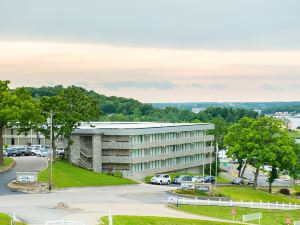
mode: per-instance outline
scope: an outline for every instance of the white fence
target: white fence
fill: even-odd
[[[277,202],[273,203],[269,202],[265,202],[259,201],[261,202],[255,202],[233,201],[229,201],[213,200],[201,200],[196,198],[194,199],[187,198],[169,197],[168,202],[170,204],[174,204],[178,205],[182,204],[187,205],[204,205],[225,206],[241,207],[250,208],[255,208],[270,209],[289,210],[300,209],[300,205],[298,204],[284,203],[279,203]]]
[[[294,225],[300,225],[300,221],[294,221]]]

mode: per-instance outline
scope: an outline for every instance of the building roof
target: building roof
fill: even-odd
[[[172,127],[182,126],[201,125],[209,125],[206,123],[166,123],[148,122],[92,122],[88,123],[83,123],[77,128],[80,129],[128,129],[136,129],[153,128]]]
[[[196,130],[201,130],[214,129],[214,125],[206,123],[167,123],[145,122],[92,122],[88,123],[82,123],[72,134],[93,134],[116,135],[131,135],[150,134],[159,133],[172,132],[176,132]]]

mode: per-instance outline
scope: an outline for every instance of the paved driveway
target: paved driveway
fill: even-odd
[[[7,188],[7,184],[12,180],[16,179],[16,172],[37,172],[47,167],[47,161],[45,158],[41,158],[34,156],[30,156],[26,157],[15,157],[16,165],[13,169],[5,173],[0,173],[0,196],[3,195],[20,194],[16,192],[13,192],[9,189]]]

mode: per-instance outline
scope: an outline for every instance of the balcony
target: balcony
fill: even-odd
[[[163,166],[158,168],[152,169],[146,169],[142,171],[134,173],[133,171],[132,176],[141,176],[141,174],[144,176],[148,176],[153,175],[159,173],[164,173],[168,172],[173,171],[184,169],[194,167],[205,165],[210,163],[214,160],[211,158],[206,158],[205,160],[199,161],[194,161],[187,163],[180,163],[175,165],[169,166]]]
[[[155,147],[159,147],[171,145],[176,145],[189,143],[200,142],[214,141],[214,136],[212,135],[205,135],[207,136],[200,137],[180,138],[172,140],[165,140],[154,142],[137,143],[125,142],[102,142],[102,149],[138,149]]]
[[[203,149],[194,149],[186,151],[181,151],[168,153],[150,156],[150,155],[137,158],[130,158],[132,157],[128,155],[120,156],[102,156],[102,162],[105,163],[134,163],[132,164],[147,162],[158,160],[162,160],[166,159],[171,158],[186,156],[198,154],[205,153],[213,152],[214,148],[212,147],[207,147]]]

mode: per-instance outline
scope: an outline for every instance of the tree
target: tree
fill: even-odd
[[[99,115],[99,109],[98,102],[88,95],[84,89],[79,87],[71,86],[64,89],[60,90],[56,96],[49,97],[45,97],[41,98],[41,109],[44,116],[44,121],[52,115],[52,141],[51,145],[53,150],[54,158],[55,160],[56,148],[55,142],[58,138],[62,137],[67,139],[68,145],[67,152],[66,156],[69,157],[70,153],[70,147],[72,143],[71,136],[72,132],[83,122],[87,122],[98,119]],[[39,131],[49,138],[50,138],[49,128],[40,126]]]
[[[237,159],[238,163],[238,168],[237,168],[239,172],[238,177],[242,177],[247,166],[250,160],[250,153],[257,147],[255,141],[254,137],[255,135],[255,130],[253,129],[254,119],[248,118],[249,117],[245,117],[241,119],[237,123],[233,125],[228,128],[228,131],[224,138],[224,143],[226,147],[227,145],[228,150],[227,153],[228,157],[230,157],[234,159]]]
[[[70,148],[72,144],[71,135],[74,130],[79,126],[80,126],[81,122],[89,122],[92,120],[97,120],[100,115],[98,102],[90,96],[86,94],[86,92],[83,88],[71,86],[61,91],[58,95],[63,101],[65,106],[62,110],[62,112],[65,116],[61,122],[61,126],[57,133],[61,136],[63,136],[68,140],[67,157],[70,161]]]
[[[297,159],[296,151],[297,147],[295,140],[290,137],[289,136],[287,129],[282,128],[282,129],[274,138],[274,142],[270,144],[270,148],[271,152],[269,152],[268,165],[271,166],[271,170],[269,173],[268,181],[269,183],[269,193],[273,192],[272,191],[272,185],[275,180],[279,177],[280,172],[284,171],[288,171],[292,169],[296,165]]]
[[[33,100],[29,92],[24,88],[18,88],[15,90],[10,90],[9,85],[10,81],[4,81],[0,80],[0,165],[3,165],[4,160],[3,159],[3,132],[6,127],[11,127],[15,125],[18,127],[19,132],[26,132],[31,129],[34,124],[41,119],[39,112],[39,108],[37,103],[33,101]]]
[[[255,174],[253,186],[255,190],[257,186],[257,181],[259,173],[260,168],[265,165],[267,165],[274,153],[273,151],[276,146],[276,141],[278,137],[284,128],[285,125],[280,120],[269,117],[262,117],[254,121],[252,128],[252,130],[254,133],[253,139],[256,144],[255,148],[250,154],[250,164],[256,169]],[[273,176],[275,173],[273,170]]]

